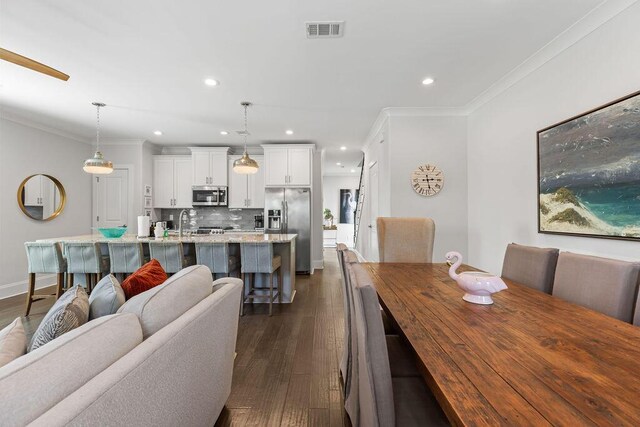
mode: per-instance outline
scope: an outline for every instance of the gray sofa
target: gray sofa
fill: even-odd
[[[120,310],[118,314],[98,318],[0,368],[0,426],[32,425],[37,426],[88,425],[115,426],[213,426],[230,393],[242,286],[239,279],[221,279],[212,283],[210,270],[203,266],[193,266],[178,273],[162,285],[144,293],[142,297]]]

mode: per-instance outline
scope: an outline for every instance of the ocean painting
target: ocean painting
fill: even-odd
[[[622,99],[538,132],[539,232],[579,235],[594,237],[640,240],[640,91]]]

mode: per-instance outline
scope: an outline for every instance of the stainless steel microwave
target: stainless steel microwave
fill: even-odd
[[[228,191],[227,187],[207,186],[192,186],[192,206],[228,206]]]

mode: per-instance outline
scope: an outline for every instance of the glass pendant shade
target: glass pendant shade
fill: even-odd
[[[109,174],[113,172],[113,166],[112,162],[104,159],[102,153],[98,151],[96,151],[93,158],[87,159],[84,163],[83,170],[88,173],[95,174]]]
[[[246,150],[243,155],[240,159],[235,160],[233,164],[233,172],[241,174],[254,174],[258,172],[259,167],[256,161],[250,158]]]

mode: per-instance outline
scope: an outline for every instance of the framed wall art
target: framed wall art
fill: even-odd
[[[640,240],[640,91],[600,107],[541,130],[537,132],[538,146],[538,232],[545,233],[632,240]]]

